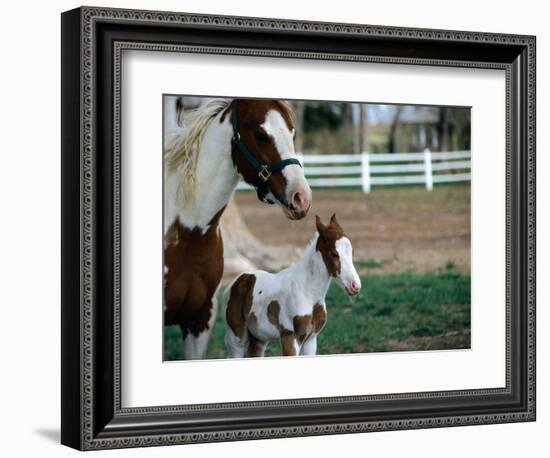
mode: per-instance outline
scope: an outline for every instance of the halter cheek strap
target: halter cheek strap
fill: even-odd
[[[283,169],[287,166],[293,164],[302,167],[299,161],[294,158],[283,159],[271,164],[260,163],[242,141],[239,131],[237,107],[238,105],[238,99],[233,99],[231,107],[231,118],[233,129],[232,143],[241,153],[250,165],[252,166],[256,173],[256,178],[253,184],[256,190],[258,199],[263,202],[271,204],[275,203],[266,197],[269,191],[267,183],[272,174]],[[287,206],[288,202],[282,202]]]

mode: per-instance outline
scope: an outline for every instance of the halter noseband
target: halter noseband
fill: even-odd
[[[257,175],[254,184],[257,194],[258,200],[271,204],[276,203],[265,197],[269,191],[267,186],[267,182],[273,173],[279,171],[292,164],[298,165],[302,167],[299,161],[294,158],[283,159],[271,164],[263,164],[258,161],[242,141],[239,131],[237,107],[239,100],[233,99],[231,106],[231,118],[233,130],[232,144],[238,148],[244,157],[253,168]],[[286,200],[283,203],[286,207],[290,207]]]

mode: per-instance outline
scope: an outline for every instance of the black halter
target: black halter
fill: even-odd
[[[263,202],[271,204],[276,203],[265,197],[269,191],[267,186],[267,182],[272,174],[283,169],[287,166],[293,164],[301,166],[300,162],[294,158],[280,160],[272,164],[263,164],[258,161],[242,141],[239,133],[238,116],[237,110],[238,100],[234,99],[231,106],[232,113],[231,118],[233,130],[232,144],[237,147],[245,158],[254,169],[257,175],[254,185],[256,190],[258,199]],[[288,202],[283,202],[283,204],[288,207]]]

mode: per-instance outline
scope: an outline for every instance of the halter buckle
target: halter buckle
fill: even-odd
[[[262,165],[259,171],[258,172],[258,177],[259,177],[265,182],[268,180],[272,173],[271,170],[270,172],[267,165]]]
[[[236,142],[240,140],[240,134],[237,130],[235,133],[234,131],[233,137],[233,141]]]

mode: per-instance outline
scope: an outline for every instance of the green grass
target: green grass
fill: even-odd
[[[452,271],[452,267],[447,264],[446,269],[431,273],[408,272],[393,274],[373,274],[362,277],[363,288],[359,296],[350,299],[333,281],[326,298],[328,321],[318,338],[318,354],[332,354],[392,351],[391,343],[412,337],[424,337],[435,336],[455,331],[461,331],[470,327],[470,276]],[[172,326],[165,329],[165,360],[182,359],[181,334],[178,327]],[[219,312],[206,358],[224,358],[226,354],[223,338],[224,334],[224,322]],[[280,355],[279,342],[271,341],[265,356]]]
[[[445,265],[446,270],[452,270],[456,268],[456,265],[454,261],[450,260],[448,262],[447,260],[446,267]]]

